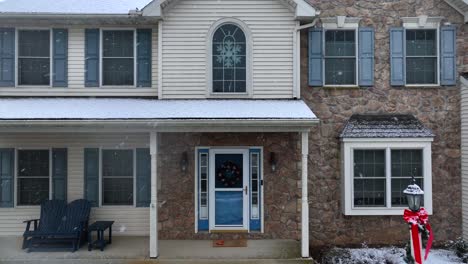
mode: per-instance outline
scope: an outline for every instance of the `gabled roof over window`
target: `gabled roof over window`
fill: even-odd
[[[431,138],[435,136],[430,129],[425,127],[419,120],[412,115],[353,115],[346,124],[340,136],[342,138]]]
[[[446,4],[447,3],[463,15],[464,15],[465,21],[465,23],[468,23],[468,0],[445,0]]]
[[[0,3],[0,13],[7,14],[28,14],[32,15],[34,14],[38,15],[40,14],[44,15],[48,14],[52,15],[67,14],[107,15],[126,15],[136,10],[142,10],[149,4],[153,2],[150,0],[2,0]]]

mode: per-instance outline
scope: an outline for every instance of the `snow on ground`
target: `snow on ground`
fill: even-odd
[[[323,264],[379,264],[383,263],[388,264],[406,264],[405,260],[405,249],[392,247],[390,248],[370,248],[348,249],[334,249],[327,255],[323,261]],[[430,252],[427,260],[423,263],[428,264],[456,264],[463,263],[460,258],[459,259],[453,251],[441,249],[435,249]]]

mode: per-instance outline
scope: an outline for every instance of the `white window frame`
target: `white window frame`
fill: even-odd
[[[405,64],[405,87],[436,87],[440,86],[440,23],[443,18],[441,17],[429,17],[424,15],[417,17],[402,17],[404,32],[404,42],[403,44]],[[436,64],[437,64],[436,74],[437,82],[433,84],[407,84],[407,77],[406,72],[407,68],[406,39],[406,30],[426,30],[431,29],[436,30],[436,44],[437,48],[436,50],[437,60]]]
[[[19,165],[18,152],[21,151],[48,150],[49,154],[49,199],[50,201],[53,197],[53,192],[52,190],[53,186],[53,182],[52,178],[53,168],[52,169],[53,164],[52,159],[53,157],[52,148],[48,147],[19,147],[14,149],[14,202],[15,208],[35,208],[40,207],[40,203],[39,205],[22,205],[18,204],[18,198],[19,192],[18,188],[19,184],[18,182],[19,176],[18,171]]]
[[[359,23],[361,18],[352,17],[337,16],[337,17],[321,18],[323,30],[322,35],[322,52],[323,56],[322,69],[322,78],[324,87],[344,87],[342,88],[351,87],[359,87]],[[356,57],[355,66],[355,84],[344,84],[340,85],[336,84],[326,84],[326,73],[325,71],[326,57],[325,53],[326,49],[326,38],[325,40],[326,31],[330,30],[347,31],[355,30],[355,59]]]
[[[105,148],[99,148],[99,207],[110,208],[135,208],[136,206],[136,161],[137,163],[136,156],[136,148],[107,148],[103,147]],[[131,205],[107,205],[103,204],[103,189],[102,191],[103,183],[103,151],[105,150],[109,150],[113,151],[118,150],[131,150],[133,154],[133,204]]]
[[[252,95],[253,80],[252,79],[252,70],[253,52],[252,34],[248,26],[242,21],[238,19],[234,18],[223,18],[213,23],[208,33],[206,44],[207,49],[206,70],[206,81],[207,87],[206,96],[209,98],[250,98]],[[236,93],[227,93],[213,92],[213,65],[212,61],[213,51],[212,43],[214,34],[218,28],[225,24],[233,24],[237,26],[242,29],[246,39],[246,92]]]
[[[372,139],[342,139],[342,182],[341,186],[342,190],[342,211],[344,215],[403,215],[403,210],[407,207],[392,207],[391,202],[391,150],[396,149],[421,149],[423,153],[423,182],[424,186],[421,186],[424,191],[424,206],[430,215],[433,211],[432,204],[432,157],[431,148],[432,138],[411,138],[379,139],[374,138]],[[367,150],[384,149],[386,152],[385,160],[386,166],[386,206],[382,207],[354,207],[353,200],[354,202],[354,169],[353,160],[354,150]]]
[[[21,28],[21,27],[15,29],[15,87],[27,88],[48,87],[52,87],[53,85],[53,31],[51,28],[37,27],[27,27]],[[19,82],[19,58],[20,60],[19,51],[19,32],[22,31],[37,31],[35,30],[44,31],[49,31],[50,43],[49,42],[50,55],[49,53],[50,57],[49,56],[50,61],[49,68],[50,66],[49,79],[49,85],[20,85]]]
[[[100,38],[99,63],[99,82],[100,87],[105,88],[112,88],[116,89],[121,88],[136,88],[137,86],[137,29],[135,28],[100,28],[100,35],[99,40]],[[133,74],[134,76],[133,81],[134,79],[133,85],[104,85],[103,74],[103,57],[104,51],[103,53],[104,43],[103,39],[104,37],[104,31],[133,31],[133,36],[134,40],[133,44],[134,56],[134,69]],[[124,57],[122,58],[127,58],[128,60],[128,57]]]

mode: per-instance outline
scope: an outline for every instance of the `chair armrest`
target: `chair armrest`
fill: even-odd
[[[26,227],[26,231],[30,231],[30,228],[31,222],[34,222],[34,229],[33,231],[37,230],[38,224],[37,224],[40,219],[32,219],[30,220],[26,220],[22,222],[27,224]]]

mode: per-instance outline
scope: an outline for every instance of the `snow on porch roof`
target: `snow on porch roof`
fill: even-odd
[[[120,99],[78,98],[74,99],[62,98],[28,98],[26,99],[0,99],[0,120],[110,120],[133,119],[250,119],[272,119],[317,120],[316,116],[302,100],[160,100],[138,99]]]
[[[137,8],[141,10],[152,1],[150,0],[0,0],[0,13],[11,13],[34,14],[99,14],[103,15],[118,14],[128,14],[130,10],[134,10]]]

